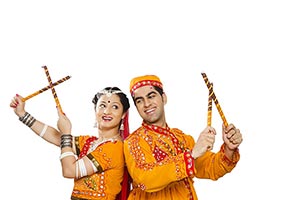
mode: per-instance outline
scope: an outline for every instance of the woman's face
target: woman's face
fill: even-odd
[[[123,106],[118,95],[114,94],[107,95],[103,94],[99,99],[96,106],[96,119],[98,124],[98,128],[103,130],[108,129],[119,127],[119,125],[123,116]]]

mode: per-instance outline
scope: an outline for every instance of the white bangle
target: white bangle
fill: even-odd
[[[75,176],[77,180],[79,178],[79,174],[78,176],[79,173],[78,170],[79,172],[78,161],[76,161],[75,164]]]
[[[79,165],[80,178],[86,176],[87,174],[87,172],[84,161],[83,159],[80,159],[77,161]]]
[[[46,132],[46,131],[48,127],[48,125],[44,124],[44,126],[40,134],[38,135],[41,137],[43,137]]]
[[[76,160],[75,154],[72,152],[65,152],[60,155],[60,160],[61,160],[66,157],[69,156],[74,156]]]
[[[96,173],[98,171],[93,162],[89,159],[88,160],[92,166],[94,173]]]

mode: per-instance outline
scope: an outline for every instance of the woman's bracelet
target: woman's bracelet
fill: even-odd
[[[59,160],[61,160],[66,157],[70,156],[74,156],[76,160],[77,158],[77,156],[72,152],[65,152],[61,154],[59,158],[61,159]]]
[[[24,116],[20,117],[19,116],[19,120],[29,127],[30,127],[35,123],[36,119],[27,112],[25,112]]]
[[[41,137],[43,137],[46,132],[46,131],[48,127],[48,125],[44,124],[44,126],[42,130],[39,135]]]
[[[62,134],[61,137],[61,149],[65,147],[71,147],[72,149],[73,138],[71,134]]]

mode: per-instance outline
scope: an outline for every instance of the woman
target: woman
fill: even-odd
[[[98,137],[92,136],[71,136],[71,130],[72,126],[70,121],[65,115],[58,110],[59,118],[57,123],[59,131],[37,120],[27,112],[25,110],[25,104],[22,100],[22,96],[16,95],[12,100],[10,105],[16,114],[23,123],[29,127],[38,135],[47,141],[61,148],[61,154],[60,158],[64,177],[74,179],[74,185],[71,200],[90,199],[126,199],[129,185],[127,185],[128,181],[127,173],[124,173],[123,139],[128,135],[128,118],[127,112],[130,106],[129,101],[125,94],[118,87],[107,87],[95,95],[92,102],[95,104],[95,114],[98,131]]]

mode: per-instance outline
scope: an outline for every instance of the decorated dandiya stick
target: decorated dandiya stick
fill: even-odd
[[[50,84],[49,86],[43,88],[23,98],[22,101],[25,102],[25,101],[46,91],[51,88]],[[67,76],[59,80],[52,84],[53,87],[58,85],[63,82],[71,78],[71,76]]]
[[[53,86],[52,82],[47,66],[43,66],[45,72],[48,80],[49,84],[50,87],[54,98],[56,103],[57,108],[60,109],[61,112],[63,113],[61,106],[59,101],[55,90]]]
[[[211,126],[212,116],[212,96],[211,98],[213,91],[213,83],[209,83],[209,90],[208,105],[207,120],[207,126]]]
[[[224,114],[218,101],[214,92],[213,90],[211,96],[211,97],[215,104],[218,111],[225,126],[226,128],[228,125],[228,124]],[[204,80],[209,90],[210,84],[210,83],[205,73],[201,73]]]

